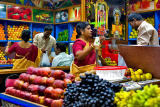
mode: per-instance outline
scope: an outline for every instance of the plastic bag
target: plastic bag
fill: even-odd
[[[127,66],[123,58],[119,53],[118,56],[118,66]]]
[[[5,85],[6,89],[8,87],[13,87],[14,85],[14,83],[17,79],[18,81],[19,75],[14,74],[9,76],[8,76],[5,81]]]
[[[45,53],[43,53],[40,66],[43,67],[49,67],[50,66],[50,62],[47,52]]]

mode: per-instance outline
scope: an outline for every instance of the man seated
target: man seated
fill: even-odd
[[[56,48],[55,52],[56,56],[54,58],[52,62],[52,67],[59,66],[70,66],[73,60],[73,57],[72,56],[65,53],[66,51],[66,44],[64,43],[56,43]]]

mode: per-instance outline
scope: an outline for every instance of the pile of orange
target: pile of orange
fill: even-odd
[[[4,31],[4,27],[1,23],[0,25],[0,40],[6,40]]]
[[[29,26],[27,25],[21,25],[17,26],[13,25],[12,28],[9,24],[7,27],[8,40],[21,40],[21,32],[25,29],[29,29]]]

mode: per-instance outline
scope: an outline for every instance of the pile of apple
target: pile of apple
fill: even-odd
[[[6,93],[24,99],[34,102],[51,107],[62,107],[64,95],[63,94],[66,87],[67,89],[67,84],[70,83],[74,82],[75,78],[73,75],[69,74],[66,73],[61,70],[52,70],[49,68],[37,68],[29,67],[27,71],[27,73],[22,73],[19,77],[19,79],[14,82],[14,87],[9,87],[6,89]]]
[[[126,70],[125,75],[127,78],[130,78],[134,81],[138,81],[136,82],[140,81],[151,80],[152,78],[152,74],[150,73],[144,73],[142,69],[135,70],[131,68],[128,68],[128,70]]]
[[[6,40],[4,31],[4,27],[1,23],[0,25],[0,40]]]
[[[29,29],[29,26],[24,24],[18,26],[14,25],[12,26],[8,25],[7,28],[8,41],[9,40],[21,40],[21,32],[25,29]]]

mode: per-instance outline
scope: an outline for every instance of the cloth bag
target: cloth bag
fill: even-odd
[[[43,53],[40,66],[43,67],[49,67],[50,66],[50,62],[47,51],[46,53]]]
[[[5,85],[6,89],[8,87],[13,87],[14,85],[14,83],[17,79],[18,81],[19,76],[15,74],[8,76],[5,81]]]

